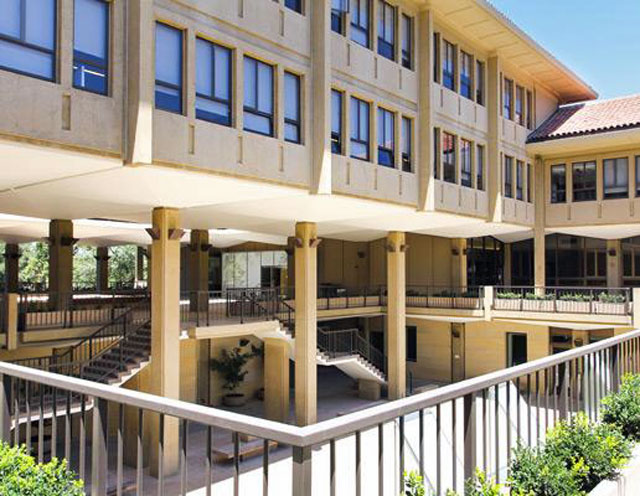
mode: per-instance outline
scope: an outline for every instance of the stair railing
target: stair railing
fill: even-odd
[[[361,336],[358,329],[339,330],[331,331],[318,328],[317,337],[317,346],[319,350],[330,358],[336,358],[357,355],[364,359],[384,374],[386,370],[384,354]]]

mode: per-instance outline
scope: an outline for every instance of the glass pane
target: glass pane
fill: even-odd
[[[411,122],[408,118],[403,118],[402,123],[402,138],[403,142],[402,149],[404,153],[410,155],[411,153]]]
[[[244,67],[244,106],[246,107],[257,108],[256,92],[257,76],[257,68],[256,66],[257,62],[253,59],[249,58],[245,58]]]
[[[384,137],[385,132],[384,123],[384,112],[381,108],[378,111],[378,120],[377,124],[378,128],[378,143],[379,145],[383,145],[385,140],[385,135]]]
[[[16,38],[20,38],[20,6],[21,0],[0,0],[0,12],[3,12],[0,16],[0,33]]]
[[[359,121],[360,129],[359,133],[361,139],[368,141],[369,135],[369,105],[363,102],[359,102],[359,115],[360,113]]]
[[[334,90],[332,92],[332,132],[335,133],[340,134],[342,129],[342,94]]]
[[[93,56],[99,59],[105,60],[107,56],[108,36],[108,4],[102,0],[75,0],[74,29],[74,49]]]
[[[244,116],[244,129],[248,131],[252,131],[258,133],[266,135],[272,135],[271,124],[271,120],[266,117],[257,115],[253,113],[245,111]]]
[[[284,77],[285,89],[285,118],[297,121],[299,120],[299,89],[300,79],[296,76],[289,73],[285,73]]]
[[[180,90],[156,84],[155,95],[156,107],[173,112],[180,113],[182,109],[181,96]]]
[[[32,44],[53,50],[55,45],[55,38],[56,0],[26,0],[26,7],[25,12],[26,16],[25,23],[26,32],[25,41]]]
[[[75,59],[73,67],[73,82],[74,86],[98,93],[106,94],[107,90],[107,80],[105,68],[95,66],[91,64],[80,62]]]
[[[363,143],[351,141],[351,155],[355,158],[366,160],[368,159],[368,147]]]
[[[156,29],[156,79],[163,82],[178,86],[181,86],[182,80],[182,32],[176,29],[160,23],[158,23]]]
[[[269,114],[273,113],[273,68],[270,66],[259,62],[258,67],[259,88],[258,95],[258,109],[262,112]]]
[[[358,102],[355,98],[351,98],[350,107],[350,133],[352,138],[357,138],[359,135],[359,119]]]
[[[214,44],[215,69],[214,73],[215,77],[215,97],[225,100],[231,100],[231,95],[230,81],[231,77],[231,50]]]
[[[285,140],[291,142],[295,143],[299,143],[300,139],[299,126],[294,124],[289,123],[285,123]]]
[[[247,253],[237,252],[239,253],[235,253],[233,266],[234,272],[234,283],[235,287],[243,288],[247,287],[248,280],[247,267]]]
[[[0,40],[0,66],[9,68],[18,71],[49,79],[53,79],[53,55],[47,54],[37,50],[33,50],[13,43]]]
[[[198,97],[196,99],[196,116],[197,118],[225,125],[230,125],[231,121],[230,108],[228,104],[217,102],[206,98]]]
[[[201,95],[212,96],[213,82],[213,71],[212,48],[212,44],[202,39],[196,39],[196,92]]]
[[[395,116],[391,113],[386,112],[386,116],[385,129],[386,147],[390,149],[394,148],[394,136]]]
[[[261,256],[260,252],[248,252],[248,270],[247,287],[253,288],[257,288],[261,286]]]

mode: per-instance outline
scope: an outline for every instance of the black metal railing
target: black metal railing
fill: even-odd
[[[459,309],[481,309],[483,305],[483,287],[459,287],[437,286],[429,286],[409,285],[406,289],[406,306],[413,308]]]
[[[386,371],[384,354],[378,350],[360,335],[359,329],[335,330],[330,330],[318,329],[317,336],[317,345],[319,350],[331,359],[353,356],[359,356],[370,363],[379,370],[383,375]]]

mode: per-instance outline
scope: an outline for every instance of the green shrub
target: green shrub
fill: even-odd
[[[626,303],[626,298],[624,294],[614,294],[602,292],[598,296],[599,302],[604,303]]]
[[[624,436],[632,439],[636,441],[640,441],[640,375],[625,375],[622,379],[622,383],[618,393],[613,393],[602,399],[602,419],[604,423],[615,425],[620,429]]]
[[[496,297],[499,299],[513,300],[522,298],[521,294],[509,291],[500,291],[496,293]]]
[[[554,295],[552,294],[540,294],[528,292],[525,295],[525,299],[527,300],[542,301],[550,301],[554,299]]]
[[[25,447],[11,447],[6,444],[0,444],[0,495],[5,496],[84,496],[83,483],[77,479],[75,474],[67,468],[66,460],[61,461],[55,458],[50,463],[44,464],[37,464],[32,456],[28,455]]]
[[[425,496],[426,493],[423,479],[424,478],[414,471],[404,473],[403,482],[404,489],[403,496]]]

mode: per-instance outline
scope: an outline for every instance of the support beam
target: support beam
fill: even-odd
[[[403,398],[406,394],[406,296],[405,292],[406,282],[405,265],[406,253],[405,234],[401,232],[390,232],[387,237],[387,326],[388,372],[387,370],[389,399],[393,400]]]
[[[265,410],[266,418],[270,420],[286,423],[288,422],[290,406],[289,353],[289,345],[285,340],[276,338],[266,338],[264,341],[264,360]]]
[[[153,239],[152,244],[151,269],[153,284],[151,291],[152,321],[152,333],[150,387],[150,393],[167,398],[179,399],[180,383],[179,337],[180,323],[179,313],[180,269],[180,240],[182,232],[179,227],[179,214],[176,209],[166,208],[156,208],[153,212],[151,235]],[[150,419],[150,471],[153,476],[158,476],[159,438],[159,428],[163,429],[164,439],[163,448],[165,476],[176,473],[179,465],[179,425],[176,418],[166,417],[162,426],[157,415],[152,415]]]
[[[5,246],[5,251],[4,255],[5,261],[5,291],[9,293],[19,293],[19,264],[20,252],[18,244],[7,243]]]
[[[96,289],[99,291],[108,291],[109,287],[109,259],[110,259],[108,247],[97,247],[95,258],[96,260]]]
[[[315,423],[317,418],[317,366],[316,362],[317,346],[317,248],[319,240],[317,238],[317,228],[315,223],[301,222],[296,225],[295,249],[295,408],[297,425],[304,426]]]
[[[77,240],[73,238],[73,223],[69,220],[51,220],[49,227],[49,282],[50,302],[53,308],[63,308],[72,292],[73,264],[73,247]]]
[[[607,256],[607,286],[610,288],[619,288],[623,287],[623,261],[622,244],[621,240],[607,240],[606,244]]]
[[[434,134],[432,97],[435,88],[434,81],[434,65],[433,61],[434,47],[434,18],[432,9],[425,9],[418,14],[417,23],[418,49],[417,51],[420,83],[419,106],[420,110],[418,123],[419,139],[416,140],[419,145],[419,161],[416,168],[420,179],[419,192],[419,210],[429,211],[435,209],[435,192],[434,163],[437,159],[434,155]]]

